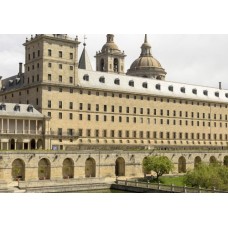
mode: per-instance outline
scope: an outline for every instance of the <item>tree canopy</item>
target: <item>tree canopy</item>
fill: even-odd
[[[156,173],[156,177],[157,179],[164,174],[169,173],[173,168],[173,163],[165,156],[149,156],[151,157],[146,157],[143,162],[143,169],[145,173],[147,173],[153,171]]]

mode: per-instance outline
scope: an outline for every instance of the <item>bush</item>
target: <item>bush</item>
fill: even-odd
[[[186,184],[193,187],[197,187],[200,186],[204,188],[211,189],[214,187],[217,189],[224,190],[228,190],[228,168],[218,163],[208,165],[206,164],[200,163],[194,170],[187,172],[185,180]]]

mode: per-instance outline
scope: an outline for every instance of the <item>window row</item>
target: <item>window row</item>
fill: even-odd
[[[63,81],[63,76],[61,75],[59,75],[58,80],[61,84]],[[69,78],[69,82],[71,85],[74,81],[72,76],[70,76]],[[48,81],[52,81],[52,75],[50,74],[48,74]]]
[[[74,54],[72,52],[68,53],[64,53],[63,51],[58,51],[53,53],[53,50],[52,49],[48,49],[48,56],[51,57],[65,58],[72,59],[73,61],[74,57]]]

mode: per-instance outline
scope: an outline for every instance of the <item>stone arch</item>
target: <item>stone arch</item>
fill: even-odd
[[[20,159],[17,159],[13,161],[12,166],[12,179],[15,181],[19,179],[24,181],[25,179],[25,165],[24,161]]]
[[[50,179],[51,175],[51,171],[50,162],[48,159],[44,158],[40,160],[38,164],[38,178],[41,180]]]
[[[39,139],[37,142],[37,148],[39,149],[43,149],[43,143],[42,139]]]
[[[181,156],[178,160],[178,173],[186,173],[186,161],[185,157]]]
[[[199,165],[202,161],[201,157],[197,156],[196,158],[195,156],[194,163],[194,168],[196,168],[198,164]]]
[[[62,174],[64,179],[73,178],[74,178],[74,163],[72,159],[68,158],[66,158],[63,162]]]
[[[90,158],[87,159],[85,163],[85,177],[96,177],[96,163],[94,159],[90,157]]]
[[[118,176],[125,176],[125,162],[124,158],[120,157],[116,159],[115,166],[115,175]]]
[[[30,146],[31,150],[35,150],[36,148],[36,143],[35,139],[32,139],[30,142]]]
[[[217,158],[216,160],[215,156],[211,156],[209,160],[210,165],[211,164],[215,164],[217,162]]]
[[[225,155],[224,160],[223,162],[224,166],[228,166],[228,156],[226,156]]]
[[[10,150],[15,150],[15,139],[11,139],[10,142]]]

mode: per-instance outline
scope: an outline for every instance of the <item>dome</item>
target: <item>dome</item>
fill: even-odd
[[[166,73],[164,69],[162,67],[159,61],[152,56],[151,51],[151,46],[147,41],[147,35],[145,35],[145,39],[143,45],[142,43],[141,49],[142,49],[140,57],[133,62],[130,68],[127,72],[127,75],[142,77],[151,78],[155,79],[164,80],[165,78]]]
[[[119,48],[118,47],[114,42],[114,35],[112,34],[107,34],[107,41],[105,45],[103,46],[101,51],[104,52],[108,52],[110,50],[120,52]]]
[[[146,57],[140,57],[133,62],[130,68],[131,70],[143,68],[148,68],[155,67],[162,68],[162,67],[159,61],[152,57],[152,56]]]

